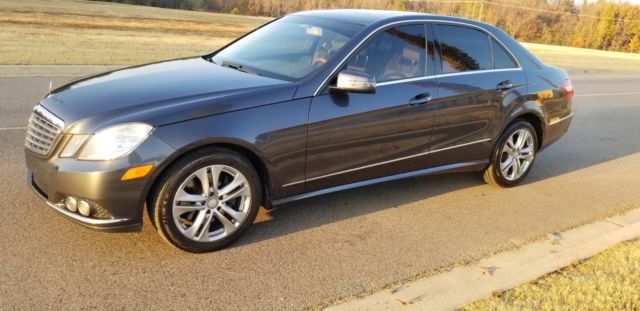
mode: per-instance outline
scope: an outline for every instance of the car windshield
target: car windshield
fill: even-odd
[[[297,16],[293,15],[281,18],[255,31],[213,55],[211,59],[216,64],[251,73],[292,81],[300,80],[324,65],[329,60],[334,57],[353,36],[365,26],[359,24],[323,19],[307,16]]]

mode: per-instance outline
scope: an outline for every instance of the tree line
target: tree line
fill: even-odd
[[[455,1],[433,0],[109,0],[107,1],[179,9],[274,17],[293,12],[304,10],[338,8],[362,8],[404,10],[464,17],[483,21],[498,26],[520,41],[629,52],[640,52],[640,6],[626,3],[617,3],[604,1],[576,3],[572,0],[530,0],[526,1],[510,0],[463,0]]]

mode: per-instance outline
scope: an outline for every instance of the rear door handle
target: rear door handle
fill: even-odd
[[[501,81],[501,82],[497,84],[496,89],[498,91],[506,91],[511,89],[515,86],[508,80],[504,80],[506,81]]]
[[[411,106],[420,106],[425,104],[429,102],[432,98],[429,93],[423,93],[419,94],[410,99],[408,104]]]

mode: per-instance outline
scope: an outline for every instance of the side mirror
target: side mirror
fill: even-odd
[[[371,94],[375,93],[376,85],[374,78],[369,75],[369,74],[357,71],[349,70],[343,70],[338,74],[336,86],[332,86],[330,89],[331,92],[338,93],[344,93],[348,92],[355,93],[366,93]]]

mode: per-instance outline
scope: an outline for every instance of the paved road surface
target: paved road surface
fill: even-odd
[[[11,128],[24,126],[33,105],[48,88],[49,81],[59,84],[70,78],[0,77],[0,221],[0,309],[67,308],[139,309],[152,307],[206,309],[296,309],[319,306],[337,299],[380,289],[389,284],[430,273],[459,262],[476,259],[551,231],[564,229],[640,204],[640,108],[639,95],[640,76],[608,74],[574,77],[576,118],[570,132],[558,143],[541,154],[525,184],[516,188],[504,190],[485,185],[476,173],[425,177],[382,184],[299,202],[269,213],[262,213],[258,222],[233,247],[216,253],[196,255],[178,251],[164,243],[148,223],[141,233],[111,234],[96,232],[75,225],[48,209],[26,186],[23,153],[24,130]]]

